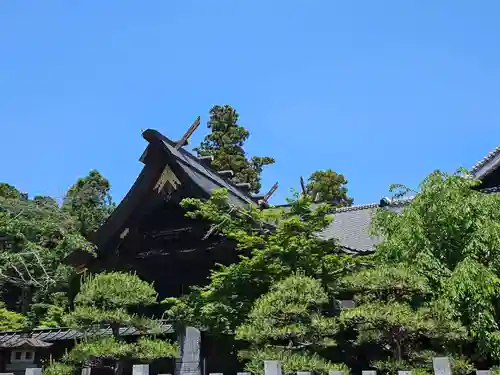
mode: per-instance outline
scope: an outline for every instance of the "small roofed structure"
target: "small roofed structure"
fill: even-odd
[[[45,350],[49,348],[54,344],[35,338],[29,337],[30,333],[26,334],[9,335],[7,340],[2,340],[0,343],[0,371],[2,372],[9,371],[16,375],[19,374],[23,374],[27,368],[36,367],[46,355],[49,351]]]

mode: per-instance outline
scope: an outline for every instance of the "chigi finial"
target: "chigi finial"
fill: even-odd
[[[180,140],[177,143],[175,147],[177,150],[184,146],[188,144],[188,141],[190,137],[198,127],[200,125],[200,121],[201,119],[199,115],[197,118],[190,127]]]

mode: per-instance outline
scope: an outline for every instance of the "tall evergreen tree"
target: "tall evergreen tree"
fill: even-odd
[[[251,187],[251,191],[257,193],[261,187],[261,174],[264,166],[272,164],[276,161],[270,157],[247,157],[243,147],[250,135],[249,131],[244,127],[238,124],[239,115],[234,108],[229,105],[216,105],[210,109],[210,118],[207,124],[211,132],[195,150],[200,156],[213,156],[212,166],[218,171],[227,170],[231,170],[234,172],[233,181],[240,183],[249,183]]]

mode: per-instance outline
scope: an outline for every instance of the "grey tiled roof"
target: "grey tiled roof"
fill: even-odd
[[[319,236],[325,239],[337,239],[341,247],[351,252],[365,253],[374,251],[376,246],[382,239],[378,236],[372,236],[370,232],[373,215],[380,206],[380,204],[368,204],[355,206],[339,208],[333,213],[334,217],[332,222]],[[401,211],[403,207],[411,202],[412,198],[395,201],[383,208],[397,212]]]
[[[84,331],[79,331],[68,328],[40,329],[35,329],[31,331],[20,331],[4,332],[0,333],[0,347],[9,347],[16,346],[21,340],[30,339],[34,339],[46,342],[50,342],[64,340],[72,340],[87,337],[112,336],[111,328],[107,327],[108,328],[89,328]],[[142,334],[142,332],[133,327],[120,328],[120,336],[134,336]],[[173,332],[172,325],[161,321],[160,326],[163,333],[168,333]]]
[[[488,155],[479,161],[471,168],[470,172],[474,177],[479,178],[489,171],[500,167],[500,146],[498,146],[494,149],[488,153]]]
[[[381,237],[369,235],[373,216],[377,208],[381,207],[380,203],[375,203],[338,208],[332,213],[333,219],[329,226],[317,235],[325,240],[336,239],[341,247],[349,253],[366,253],[375,251],[375,246],[381,241]],[[397,212],[401,211],[403,207],[410,203],[413,197],[402,199],[394,200],[388,205],[383,207],[386,209]],[[286,211],[291,207],[288,205],[274,206]]]
[[[36,338],[17,337],[13,337],[13,338],[0,343],[0,347],[6,347],[17,348],[26,346],[36,348],[46,348],[52,346],[52,343],[49,343]]]

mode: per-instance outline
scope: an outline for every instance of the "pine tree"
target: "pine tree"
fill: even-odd
[[[236,338],[251,343],[250,350],[239,351],[240,357],[248,361],[245,368],[253,373],[261,374],[263,369],[263,360],[280,360],[283,372],[289,374],[306,369],[318,373],[327,373],[331,370],[345,370],[344,366],[332,363],[319,354],[336,345],[335,336],[338,330],[337,319],[331,315],[331,302],[328,294],[324,289],[320,280],[300,275],[291,276],[273,285],[270,291],[258,299],[254,304],[246,322],[239,327],[236,332]]]
[[[276,161],[270,157],[255,157],[247,158],[244,148],[244,144],[248,139],[250,135],[249,130],[238,124],[239,114],[229,105],[216,105],[210,109],[210,118],[207,125],[211,132],[195,150],[201,156],[207,156],[211,155],[214,159],[212,163],[213,168],[219,171],[226,170],[233,170],[233,181],[239,183],[249,183],[251,187],[251,192],[258,193],[261,187],[261,174],[264,166],[272,164]]]
[[[157,322],[141,313],[144,307],[156,304],[157,293],[152,286],[134,275],[116,272],[91,275],[83,284],[74,301],[75,309],[65,318],[69,325],[79,329],[94,326],[110,325],[112,333],[111,337],[98,338],[80,342],[63,360],[67,363],[76,366],[80,365],[91,366],[110,362],[114,364],[116,373],[121,373],[122,361],[127,358],[133,358],[143,361],[149,361],[159,358],[178,357],[178,346],[166,340],[152,339],[144,336],[136,343],[128,343],[122,340],[120,329],[126,327],[133,327],[145,334],[162,334],[161,330]]]
[[[345,328],[352,327],[358,332],[357,345],[372,344],[371,350],[367,350],[374,366],[389,372],[399,366],[399,370],[407,368],[418,367],[428,368],[432,366],[430,359],[433,354],[452,353],[460,343],[467,339],[467,332],[460,322],[457,313],[445,299],[435,298],[427,278],[421,275],[410,266],[402,265],[386,265],[377,263],[372,267],[361,270],[343,279],[349,290],[354,293],[356,307],[343,311],[340,320]]]

